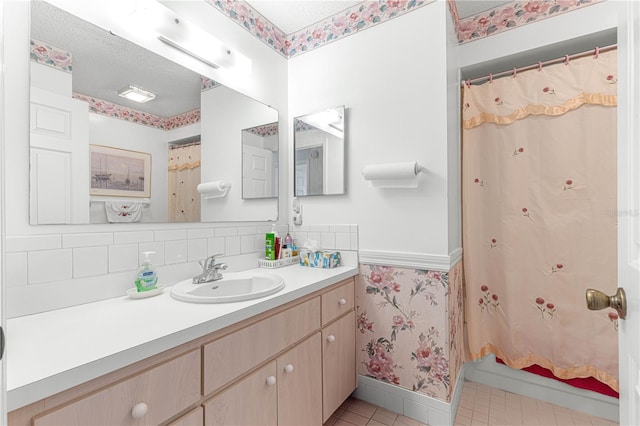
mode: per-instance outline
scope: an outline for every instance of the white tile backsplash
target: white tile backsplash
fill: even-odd
[[[225,237],[225,256],[230,256],[237,255],[241,254],[241,241],[240,237],[234,236],[229,237]]]
[[[187,247],[188,259],[190,261],[197,261],[202,260],[208,257],[207,253],[208,247],[207,243],[207,239],[202,238],[198,239],[189,239]]]
[[[18,252],[53,249],[62,248],[62,235],[54,235],[31,236],[19,237],[7,237],[5,241],[7,246],[5,248],[6,252]]]
[[[27,284],[28,280],[27,273],[27,267],[28,263],[27,256],[27,252],[21,252],[17,253],[7,253],[5,257],[5,277],[8,288],[9,287],[19,286]]]
[[[154,242],[154,231],[134,231],[132,232],[118,232],[114,233],[114,239],[113,244],[119,244],[139,243]]]
[[[187,240],[187,229],[181,229],[177,230],[155,230],[155,241],[164,241]]]
[[[138,245],[139,249],[139,264],[142,264],[144,257],[142,253],[147,252],[153,252],[149,257],[153,265],[160,266],[165,265],[165,243],[161,241],[155,242],[141,243]]]
[[[208,256],[216,255],[220,254],[225,255],[225,237],[217,237],[208,239]]]
[[[197,229],[189,229],[187,235],[188,240],[193,239],[199,239],[204,238],[206,239],[215,237],[215,233],[214,229],[204,229],[201,228]]]
[[[241,236],[252,235],[256,234],[256,232],[257,232],[255,227],[245,227],[241,228],[238,228],[238,230],[237,235]]]
[[[229,227],[225,228],[216,228],[215,231],[215,236],[218,237],[224,237],[237,236],[238,234],[237,228],[232,228]]]
[[[59,249],[57,250],[52,250],[32,251],[28,252],[28,284],[36,284],[51,281],[65,280],[72,278],[72,249]]]
[[[321,232],[321,237],[319,242],[322,249],[330,249],[332,250],[336,248],[336,238],[335,233],[331,232],[323,232],[322,234]]]
[[[241,253],[246,254],[246,253],[250,253],[256,251],[255,240],[254,234],[250,234],[252,235],[244,235],[240,237],[241,249]]]
[[[139,258],[138,245],[136,244],[122,244],[120,245],[116,245],[108,246],[108,255],[109,259],[108,266],[109,273],[135,270],[139,267],[138,256]]]
[[[272,231],[272,222],[258,225],[211,227],[201,226],[172,229],[155,229],[109,232],[90,232],[63,234],[16,236],[6,237],[5,270],[6,288],[11,289],[12,307],[10,317],[25,315],[118,296],[131,286],[132,275],[142,262],[141,253],[147,251],[156,252],[150,256],[154,266],[174,270],[181,277],[201,270],[196,261],[214,254],[222,254],[233,269],[238,265],[228,256],[235,256],[239,259],[251,255],[264,256],[265,233]],[[357,250],[357,225],[329,225],[295,226],[279,225],[276,230],[283,237],[289,232],[299,247],[311,235],[319,242],[340,250]],[[36,287],[38,294],[58,295],[44,303],[32,303],[31,297]],[[67,297],[79,288],[84,289],[81,297]]]
[[[89,247],[93,246],[108,245],[114,244],[114,240],[113,233],[85,233],[83,234],[70,234],[62,235],[62,244],[64,248]]]
[[[335,248],[338,250],[350,250],[351,248],[351,236],[350,232],[336,232],[335,237]]]
[[[73,249],[73,278],[80,278],[100,275],[104,275],[108,273],[108,251],[107,246],[98,246],[94,247],[79,247]]]
[[[188,249],[187,240],[165,241],[165,264],[169,264],[182,263],[187,261],[188,257]]]

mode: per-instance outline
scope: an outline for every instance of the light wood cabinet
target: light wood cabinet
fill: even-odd
[[[204,396],[208,395],[270,358],[289,346],[307,336],[320,327],[320,299],[316,297],[312,299],[209,343],[204,345],[203,353],[204,373]]]
[[[297,426],[323,424],[356,387],[354,288],[354,279],[350,278],[328,288],[300,298],[270,311],[260,314],[63,392],[51,396],[9,413],[9,426],[159,425],[180,426],[213,425],[274,425]]]
[[[200,398],[200,351],[191,352],[95,393],[35,418],[33,422],[33,426],[56,426],[61,425],[70,426],[109,425],[153,425],[162,423],[181,411],[198,402]]]
[[[322,349],[323,393],[322,397],[323,405],[323,423],[327,421],[337,408],[346,400],[356,387],[357,380],[356,371],[356,357],[355,340],[356,336],[355,313],[353,310],[347,314],[326,327],[322,331]]]
[[[322,379],[322,368],[320,338],[320,333],[315,333],[314,335],[287,352],[277,359],[278,377],[278,426],[316,426],[322,424],[322,391],[321,387]]]
[[[178,419],[168,424],[168,426],[199,426],[203,425],[204,413],[203,407],[197,407],[197,408],[186,414],[182,416]]]
[[[225,389],[203,404],[205,412],[205,426],[245,425],[266,426],[277,424],[277,400],[278,394],[276,361],[272,361],[238,382]]]
[[[329,323],[335,319],[353,310],[355,305],[354,280],[351,279],[334,289],[322,294],[322,324],[323,326]]]

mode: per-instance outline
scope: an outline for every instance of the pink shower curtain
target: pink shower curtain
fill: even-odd
[[[474,360],[493,352],[509,366],[520,369],[536,364],[548,369],[558,378],[593,377],[618,391],[617,316],[614,310],[588,311],[585,302],[585,289],[596,288],[613,295],[617,286],[616,169],[616,54],[614,50],[524,72],[482,84],[463,87],[463,242],[469,353]]]
[[[201,183],[200,168],[200,142],[185,145],[169,146],[168,173],[168,212],[169,222],[199,222],[201,210],[200,195],[197,190],[197,185]]]

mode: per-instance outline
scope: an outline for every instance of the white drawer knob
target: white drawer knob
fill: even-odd
[[[273,376],[268,376],[266,379],[266,383],[270,386],[272,386],[276,384],[276,378]]]
[[[340,300],[339,298],[338,304],[341,305],[345,305],[347,303],[346,299],[342,298]]]
[[[284,366],[284,371],[288,373],[292,373],[294,370],[294,366],[292,364],[288,364]]]
[[[134,405],[132,409],[131,414],[134,419],[139,419],[143,417],[147,414],[148,410],[148,405],[142,402]]]
[[[330,335],[328,336],[327,337],[327,341],[331,343],[335,341],[336,339],[334,335]]]

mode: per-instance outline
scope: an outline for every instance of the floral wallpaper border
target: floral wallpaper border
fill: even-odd
[[[30,42],[30,59],[35,62],[49,66],[70,73],[72,72],[72,54],[62,49],[47,44],[39,40],[31,39]]]
[[[309,51],[412,11],[436,0],[392,0],[364,1],[348,9],[301,30],[287,35],[247,3],[240,0],[205,0],[211,5],[271,47],[287,59]],[[476,15],[460,19],[455,0],[447,0],[459,43],[469,42],[544,19],[602,2],[607,0],[534,0],[514,1],[510,3]]]
[[[170,130],[200,122],[200,109],[196,109],[188,112],[170,117],[164,117],[140,111],[120,105],[78,93],[73,93],[73,98],[84,101],[88,103],[90,112],[147,126],[164,130]]]
[[[450,10],[459,42],[463,43],[472,41],[528,24],[602,2],[607,0],[560,0],[546,1],[534,0],[514,1],[474,16],[460,19],[455,2],[455,0],[448,0]]]
[[[265,137],[269,136],[278,135],[279,133],[278,123],[277,122],[254,127],[252,128],[244,129],[248,132],[258,136]]]
[[[402,0],[364,1],[348,9],[301,30],[288,35],[278,28],[266,18],[244,1],[218,0],[205,0],[212,6],[216,8],[224,14],[285,57],[289,58],[325,45],[344,37],[374,26],[409,12],[436,0]]]

